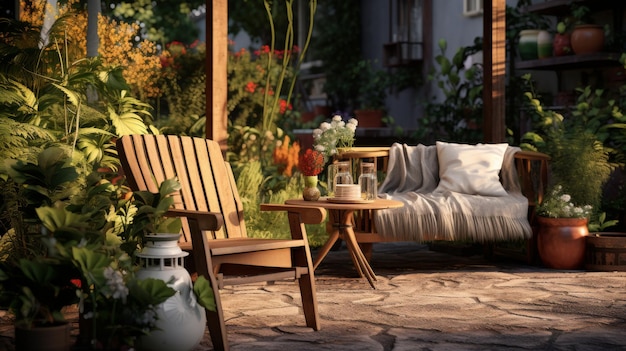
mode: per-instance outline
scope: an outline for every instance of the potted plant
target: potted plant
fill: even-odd
[[[133,257],[143,241],[144,234],[156,230],[179,231],[181,220],[164,217],[173,200],[170,195],[176,188],[177,182],[170,180],[162,184],[158,195],[145,192],[130,193],[117,176],[113,178],[109,173],[96,172],[84,177],[63,148],[52,147],[44,149],[36,162],[15,161],[9,164],[7,181],[15,183],[16,193],[8,198],[16,200],[7,204],[13,216],[13,231],[3,236],[3,258],[0,262],[0,304],[15,316],[17,349],[42,349],[32,343],[35,338],[24,333],[41,326],[62,326],[63,333],[53,332],[64,344],[58,350],[68,350],[69,328],[63,312],[67,306],[78,304],[81,330],[77,343],[79,347],[114,350],[133,345],[138,337],[148,334],[158,326],[157,307],[177,292],[162,279],[140,278],[137,274],[139,267]],[[212,291],[204,278],[199,278],[194,288],[200,304],[210,309],[214,306]],[[43,341],[47,347],[55,338],[44,337]]]
[[[551,189],[546,198],[537,206],[539,229],[537,237],[537,246],[540,258],[545,266],[556,269],[581,269],[585,260],[586,238],[589,233],[587,225],[589,217],[592,212],[592,207],[588,205],[577,205],[569,194],[564,193],[562,185],[558,184]]]
[[[602,90],[595,90],[590,87],[576,89],[579,95],[575,107],[567,116],[553,110],[545,109],[538,97],[533,91],[529,74],[525,78],[530,90],[525,94],[527,105],[533,124],[533,130],[522,136],[522,148],[544,152],[551,157],[550,168],[551,183],[560,183],[565,192],[581,203],[588,204],[594,208],[596,217],[600,208],[604,187],[614,169],[618,166],[617,160],[624,156],[623,126],[624,118],[614,100],[606,99]]]
[[[540,31],[549,28],[549,23],[546,17],[533,12],[525,11],[524,7],[528,4],[524,1],[519,1],[515,7],[507,6],[506,9],[507,40],[511,43],[509,47],[514,57],[519,53],[521,60],[533,60],[538,58],[538,46],[537,42]]]
[[[374,68],[371,60],[361,60],[353,68],[353,79],[359,82],[357,102],[357,108],[354,112],[355,116],[360,122],[360,126],[365,128],[382,126],[382,120],[386,112],[386,101],[388,90],[392,87],[393,83],[392,74],[383,70]]]
[[[557,31],[554,37],[553,42],[553,56],[562,56],[569,55],[573,53],[571,46],[571,33],[568,29],[567,23],[564,21],[560,21],[557,25]]]
[[[572,6],[572,17],[574,20],[574,27],[571,34],[571,44],[574,54],[582,54],[598,52],[604,48],[605,35],[603,26],[597,24],[593,24],[589,15],[590,11],[589,7],[574,3]]]
[[[30,333],[45,334],[49,331],[53,336],[44,342],[59,348],[68,346],[70,327],[66,320],[63,312],[64,308],[77,302],[76,289],[71,280],[79,276],[71,263],[50,254],[43,238],[47,236],[45,228],[37,218],[36,209],[41,206],[46,206],[76,190],[77,186],[68,182],[75,180],[78,175],[75,169],[62,160],[66,154],[59,148],[48,148],[39,155],[38,164],[19,162],[7,163],[7,170],[11,177],[3,180],[3,192],[7,213],[11,215],[5,220],[13,227],[2,236],[2,259],[0,263],[0,305],[15,317],[16,345],[20,349],[28,349],[38,337],[32,337]],[[43,336],[44,340],[49,336]]]
[[[550,169],[550,184],[559,184],[559,190],[571,198],[571,202],[577,206],[590,205],[592,209],[587,226],[591,228],[598,228],[597,224],[614,222],[606,220],[602,201],[606,185],[613,172],[619,165],[618,161],[624,157],[624,135],[623,128],[625,118],[615,101],[604,97],[604,91],[588,87],[576,89],[579,95],[575,107],[566,116],[551,110],[544,109],[539,99],[532,90],[531,84],[530,91],[525,94],[528,99],[528,110],[533,121],[534,130],[525,134],[522,139],[522,148],[541,151],[551,156]]]

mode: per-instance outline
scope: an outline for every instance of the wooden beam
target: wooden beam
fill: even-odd
[[[483,28],[483,60],[484,66],[483,79],[484,85],[483,98],[484,102],[483,123],[483,127],[484,141],[489,143],[504,142],[506,129],[505,120],[505,82],[506,60],[506,37],[505,28],[506,0],[485,0],[484,5]]]
[[[206,62],[206,138],[211,139],[218,142],[223,152],[225,152],[227,145],[227,74],[228,36],[228,11],[227,0],[207,0],[206,7],[207,11],[206,16],[207,57]]]

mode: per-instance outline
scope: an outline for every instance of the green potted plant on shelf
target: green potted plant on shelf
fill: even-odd
[[[573,27],[570,40],[573,52],[576,54],[584,54],[598,52],[603,50],[605,42],[605,30],[602,25],[594,24],[593,20],[590,16],[591,12],[588,6],[572,3],[571,11],[573,22]]]

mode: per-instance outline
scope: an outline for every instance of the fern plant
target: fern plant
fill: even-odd
[[[75,44],[68,40],[65,26],[72,16],[66,15],[58,19],[50,29],[48,43],[39,48],[40,29],[6,19],[0,21],[0,29],[5,33],[0,42],[0,101],[3,107],[0,111],[0,115],[12,129],[1,136],[4,145],[20,146],[9,150],[0,148],[0,156],[10,158],[39,153],[42,145],[52,143],[69,145],[73,151],[80,151],[84,154],[76,156],[99,166],[116,167],[113,138],[120,135],[149,132],[146,122],[151,123],[150,106],[130,96],[121,73],[121,68],[105,67],[98,58],[87,58],[79,54]]]
[[[613,101],[602,99],[602,91],[594,90],[589,87],[577,89],[580,93],[576,107],[569,115],[563,115],[553,110],[545,110],[538,96],[534,93],[530,76],[525,76],[529,91],[524,95],[527,99],[527,107],[533,121],[534,130],[525,134],[522,138],[522,148],[541,151],[551,156],[550,166],[551,184],[560,184],[565,192],[571,195],[575,204],[588,204],[592,206],[596,217],[600,214],[604,186],[610,177],[614,169],[621,165],[619,161],[623,159],[623,153],[620,149],[623,131],[624,117]]]

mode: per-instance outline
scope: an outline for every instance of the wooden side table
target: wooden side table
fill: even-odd
[[[316,201],[306,201],[302,199],[292,199],[285,201],[286,204],[317,207],[321,207],[327,209],[329,213],[329,223],[327,230],[329,234],[329,238],[318,254],[314,262],[314,269],[316,269],[335,243],[340,238],[346,242],[350,256],[357,271],[361,277],[365,277],[375,290],[375,285],[376,277],[367,259],[361,250],[357,241],[353,227],[353,219],[355,211],[364,210],[378,210],[382,209],[402,207],[403,203],[399,201],[383,199],[378,199],[368,202],[354,201],[356,202],[344,202],[340,203],[327,201],[327,198],[323,197]]]

